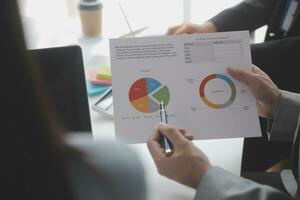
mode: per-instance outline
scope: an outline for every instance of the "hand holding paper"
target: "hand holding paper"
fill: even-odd
[[[258,108],[258,112],[261,117],[265,117],[266,118],[273,114],[277,108],[280,99],[281,93],[277,86],[275,85],[268,75],[261,70],[261,69],[254,65],[253,66],[253,71],[251,72],[246,71],[238,69],[239,68],[228,68],[228,73],[238,80],[244,83],[250,87],[256,99]]]

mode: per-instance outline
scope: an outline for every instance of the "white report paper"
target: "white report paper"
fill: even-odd
[[[261,133],[255,99],[249,88],[229,75],[226,69],[231,66],[251,71],[251,58],[249,40],[249,33],[245,31],[232,32],[153,37],[121,39],[110,39],[110,51],[113,82],[113,97],[116,138],[121,138],[129,143],[135,143],[146,142],[153,129],[160,121],[159,103],[164,102],[168,116],[168,123],[177,127],[183,127],[197,139],[211,139],[261,136]]]

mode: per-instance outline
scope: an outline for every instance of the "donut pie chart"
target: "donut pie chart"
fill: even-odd
[[[236,88],[233,82],[230,78],[225,75],[221,74],[211,74],[207,76],[201,81],[201,83],[199,89],[199,91],[200,97],[205,104],[211,108],[218,109],[222,109],[227,107],[231,105],[234,101],[236,97]],[[228,84],[231,90],[231,94],[228,100],[225,102],[221,104],[219,104],[215,103],[208,99],[205,93],[205,88],[208,82],[214,80],[214,79],[218,79],[222,80]]]

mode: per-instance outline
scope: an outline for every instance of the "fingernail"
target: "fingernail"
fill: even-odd
[[[238,68],[234,67],[230,67],[228,68],[231,72],[236,73],[240,71]]]
[[[236,70],[232,67],[228,67],[227,70],[229,72],[234,72]]]

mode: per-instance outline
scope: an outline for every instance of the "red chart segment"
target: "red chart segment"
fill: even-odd
[[[200,92],[200,96],[201,98],[205,97],[205,94],[204,89],[208,81],[209,82],[211,80],[216,78],[216,74],[212,74],[204,78],[202,82],[201,83],[199,91]]]
[[[143,97],[147,96],[147,83],[146,78],[141,78],[143,79],[140,79],[133,83],[129,92],[129,100],[132,101],[139,99]]]

